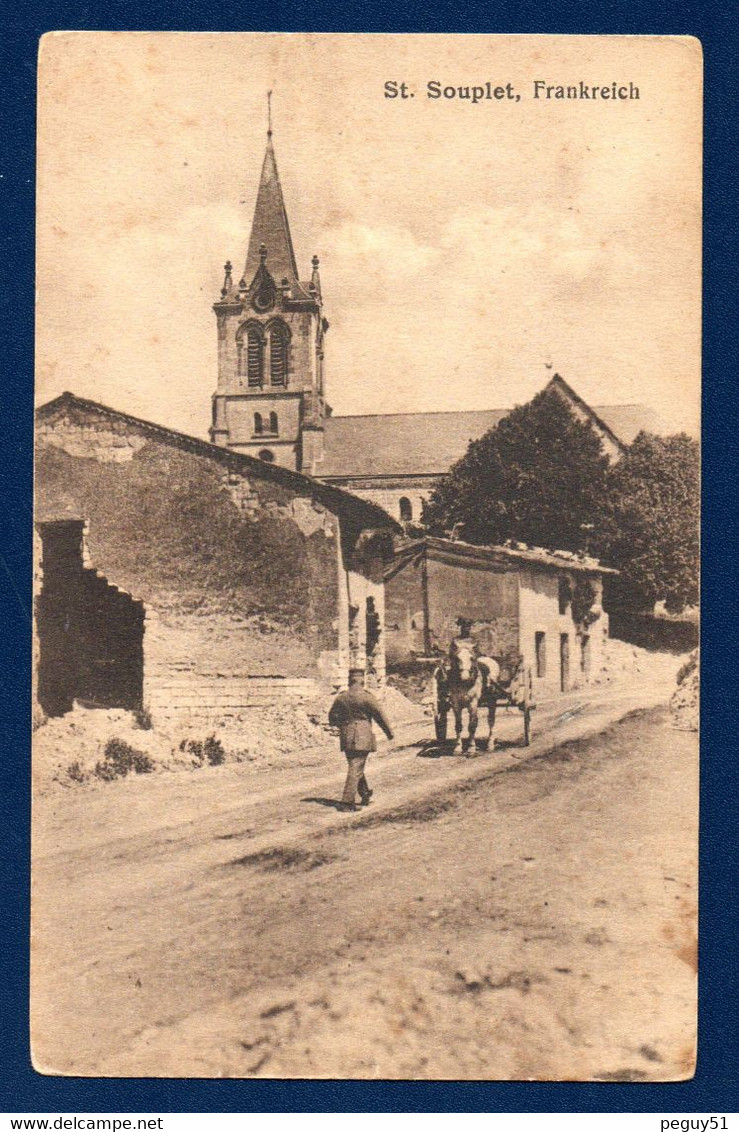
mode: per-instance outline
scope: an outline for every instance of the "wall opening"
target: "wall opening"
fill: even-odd
[[[86,568],[83,562],[83,521],[41,523],[43,585],[37,603],[39,650],[38,691],[40,705],[48,716],[59,716],[72,709],[75,698],[89,706],[138,710],[143,707],[143,653],[144,605],[110,584],[94,570]]]
[[[568,634],[560,634],[560,689],[563,693],[569,690],[570,682],[570,640]]]
[[[375,606],[375,599],[369,596],[366,600],[365,617],[365,646],[368,675],[374,675],[377,671],[377,660],[382,629],[380,616]]]
[[[590,674],[591,664],[591,656],[590,635],[583,635],[580,640],[580,662],[581,672],[587,676]]]
[[[401,521],[406,522],[411,522],[413,518],[413,510],[411,502],[407,497],[401,497],[399,500],[399,516]]]
[[[546,674],[546,634],[543,632],[535,632],[535,639],[536,674],[538,678],[543,678]]]

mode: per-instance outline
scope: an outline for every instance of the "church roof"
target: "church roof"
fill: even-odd
[[[470,440],[479,438],[509,414],[510,408],[477,411],[412,413],[360,416],[332,416],[325,421],[325,457],[314,473],[319,477],[360,477],[406,475],[438,475],[444,473],[465,454]],[[593,408],[590,412],[624,445],[630,444],[640,430],[660,431],[656,415],[646,407],[638,405],[612,405]]]
[[[418,475],[443,474],[464,454],[471,439],[479,437],[499,422],[510,410],[499,410],[458,412],[430,412],[357,416],[333,416],[325,420],[325,457],[314,473],[319,477],[342,476]]]
[[[260,265],[260,248],[263,244],[267,250],[266,266],[278,286],[286,277],[293,286],[300,281],[278,172],[271,135],[268,139],[259,185],[244,274],[246,285],[250,285]]]

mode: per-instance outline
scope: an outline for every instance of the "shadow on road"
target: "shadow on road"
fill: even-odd
[[[323,797],[303,797],[300,802],[307,803],[312,803],[339,810],[341,803],[339,799],[331,799]]]

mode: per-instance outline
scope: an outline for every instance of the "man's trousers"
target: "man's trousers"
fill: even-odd
[[[346,804],[355,804],[357,791],[362,801],[368,799],[370,790],[364,773],[368,752],[346,752],[348,770],[342,798],[342,802]]]

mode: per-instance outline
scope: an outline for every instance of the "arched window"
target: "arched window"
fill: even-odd
[[[269,424],[270,432],[274,434],[278,434],[278,420],[277,413],[273,411],[270,413],[269,420]]]
[[[257,412],[254,415],[254,435],[261,435],[263,432],[263,419],[261,413]]]
[[[264,354],[264,344],[261,334],[255,329],[250,329],[247,335],[246,354],[247,378],[249,386],[261,386],[263,382]]]
[[[269,463],[274,462],[275,458],[274,453],[268,449],[261,449],[258,454],[259,459],[265,462]]]
[[[288,329],[281,321],[275,321],[270,326],[270,379],[273,386],[286,386],[288,370]]]
[[[411,501],[406,497],[401,497],[399,501],[399,514],[401,521],[406,522],[412,521],[413,515],[413,511]]]

